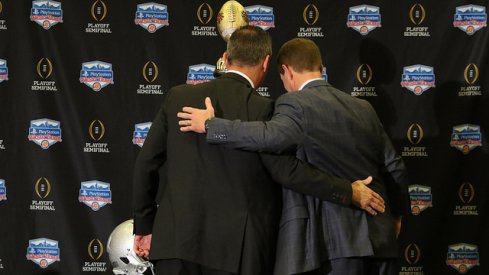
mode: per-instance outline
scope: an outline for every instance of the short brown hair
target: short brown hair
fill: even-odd
[[[262,60],[268,55],[272,55],[272,41],[269,34],[259,27],[253,26],[244,26],[234,32],[231,36],[227,45],[228,63],[244,66],[254,66],[259,65]]]
[[[299,38],[295,38],[283,44],[278,53],[277,61],[278,65],[278,69],[280,74],[284,73],[282,66],[282,64],[292,67],[296,71],[300,73],[305,72],[303,71],[309,72],[318,71],[322,72],[323,67],[322,62],[321,54],[319,48],[313,41],[309,39]]]

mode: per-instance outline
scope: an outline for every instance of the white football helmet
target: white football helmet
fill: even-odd
[[[107,243],[107,252],[113,268],[113,273],[117,275],[135,275],[144,274],[149,268],[154,275],[153,266],[150,262],[145,260],[138,256],[136,254],[133,250],[134,237],[133,232],[133,219],[124,222],[117,226],[111,233]]]

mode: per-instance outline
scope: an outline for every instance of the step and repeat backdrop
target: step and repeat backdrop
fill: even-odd
[[[213,79],[213,72],[226,44],[217,32],[216,24],[223,1],[158,0],[154,2],[105,0],[53,1],[0,0],[0,274],[112,274],[105,247],[108,237],[115,226],[131,217],[132,168],[154,117],[169,88],[182,83],[196,84]],[[260,26],[272,35],[276,52],[283,42],[295,37],[311,38],[319,45],[323,55],[325,69],[323,76],[336,87],[353,96],[365,99],[372,103],[410,172],[411,216],[405,218],[400,238],[400,274],[489,274],[489,147],[486,136],[489,132],[489,32],[487,26],[488,1],[472,0],[425,1],[421,0],[270,1],[242,0],[251,24]],[[265,85],[256,90],[263,96],[275,98],[284,92],[273,62]]]

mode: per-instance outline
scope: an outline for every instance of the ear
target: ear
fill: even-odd
[[[224,62],[225,67],[227,68],[228,66],[228,56],[227,52],[224,52],[222,57]]]
[[[281,65],[281,66],[284,71],[284,75],[287,79],[292,80],[293,78],[293,73],[290,67],[289,67],[284,64]]]
[[[270,55],[267,55],[264,60],[262,67],[263,68],[263,72],[267,72],[269,67]]]

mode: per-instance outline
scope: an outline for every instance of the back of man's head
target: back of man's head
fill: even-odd
[[[250,67],[259,65],[264,60],[266,56],[272,54],[272,41],[269,34],[259,27],[253,26],[244,26],[234,32],[229,39],[227,46],[228,63],[231,65],[242,66],[246,66]]]
[[[307,72],[322,72],[323,67],[322,62],[321,54],[319,49],[317,45],[311,40],[302,38],[295,38],[283,44],[278,53],[277,59],[279,73],[281,74],[285,73],[282,67],[282,64],[293,68],[296,72],[300,73]]]

